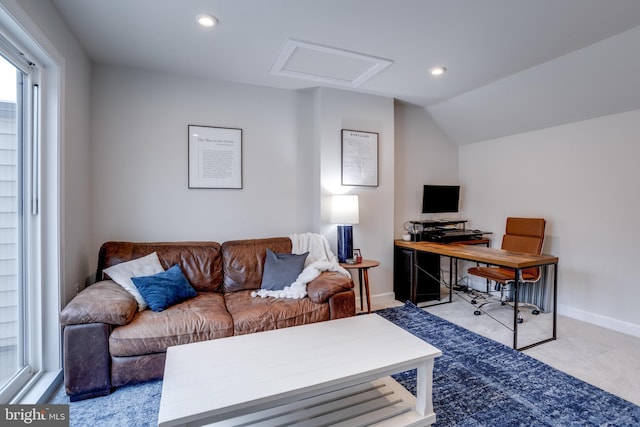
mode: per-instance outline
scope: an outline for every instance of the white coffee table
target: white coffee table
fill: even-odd
[[[229,426],[234,425],[271,426],[286,423],[297,426],[334,425],[354,426],[379,421],[379,426],[425,426],[433,424],[436,418],[432,404],[432,378],[434,359],[442,354],[438,349],[375,314],[370,314],[307,325],[170,347],[167,353],[158,422],[158,426],[199,425]],[[417,368],[417,398],[387,375]]]

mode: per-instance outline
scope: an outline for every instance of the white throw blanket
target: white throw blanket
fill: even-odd
[[[270,290],[262,289],[252,292],[252,296],[300,299],[305,297],[307,294],[306,288],[308,283],[317,277],[324,271],[333,271],[338,272],[348,277],[351,277],[349,272],[340,266],[337,259],[331,250],[328,241],[323,235],[312,233],[306,233],[302,234],[294,234],[289,236],[292,242],[292,253],[297,254],[309,253],[305,261],[305,268],[297,278],[295,282],[281,290]]]

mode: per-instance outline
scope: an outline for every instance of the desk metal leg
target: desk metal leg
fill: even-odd
[[[517,311],[516,314],[514,328],[514,344],[513,348],[519,351],[522,351],[553,340],[557,340],[557,291],[558,269],[558,263],[544,265],[544,268],[547,269],[553,267],[554,271],[553,280],[553,305],[552,328],[552,337],[520,348],[517,347]],[[514,309],[517,309],[518,295],[517,288],[516,286],[515,295],[515,304]]]
[[[518,301],[519,297],[518,295],[519,285],[520,269],[515,269],[514,293],[514,316],[513,339],[513,349],[517,349],[518,318]]]
[[[554,274],[554,278],[553,287],[554,285],[553,296],[554,299],[553,304],[553,329],[552,338],[554,341],[557,337],[557,290],[558,270],[558,263],[553,264]]]
[[[453,264],[454,262],[452,257],[449,257],[450,264],[449,269],[449,302],[452,302],[453,282]],[[457,270],[456,272],[456,280],[457,278]],[[457,263],[457,258],[456,260],[456,265]]]

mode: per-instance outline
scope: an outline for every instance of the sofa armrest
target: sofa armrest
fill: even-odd
[[[92,323],[88,324],[69,325],[64,328],[64,375],[65,389],[72,402],[80,400],[109,394],[111,388],[109,343],[110,325],[102,323]]]
[[[334,295],[340,292],[352,289],[354,285],[353,280],[349,277],[337,272],[327,271],[321,273],[318,277],[307,284],[307,293],[310,299],[315,303],[325,303]]]
[[[111,280],[104,280],[88,287],[82,291],[75,297],[69,303],[60,314],[60,322],[62,326],[74,325],[78,324],[101,323],[116,325],[126,325],[132,320],[138,308],[135,298],[120,286]]]

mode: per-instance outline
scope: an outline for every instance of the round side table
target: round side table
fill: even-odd
[[[365,288],[368,312],[371,313],[370,290],[369,286],[368,273],[369,268],[380,266],[380,262],[372,260],[368,260],[364,259],[359,263],[354,264],[340,263],[340,266],[348,270],[358,270],[359,285],[360,299],[361,311],[363,311],[363,283]]]

